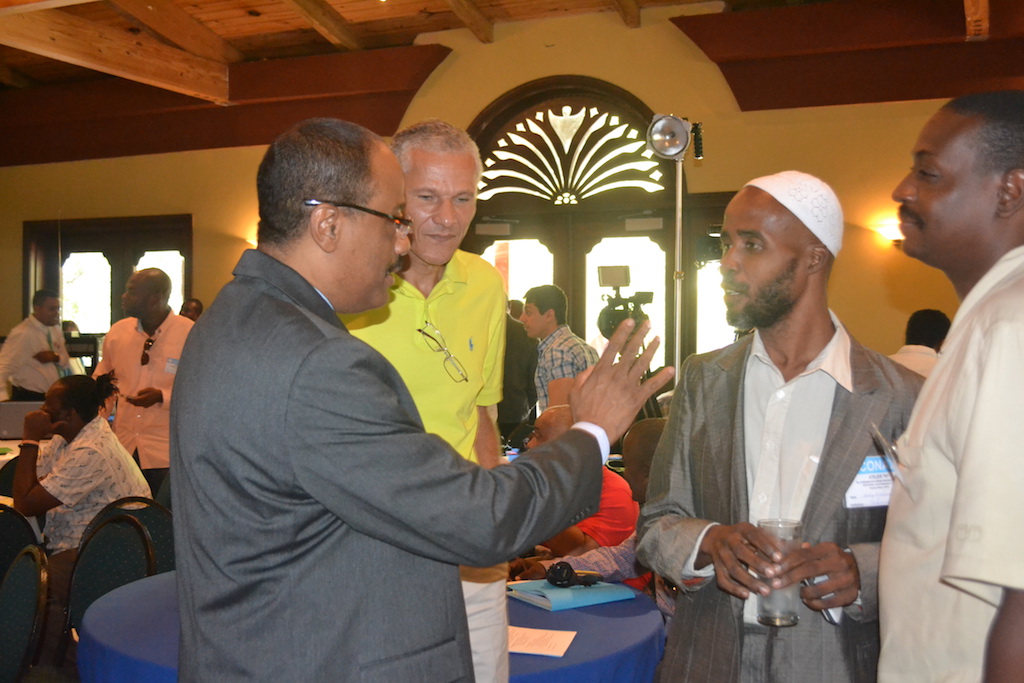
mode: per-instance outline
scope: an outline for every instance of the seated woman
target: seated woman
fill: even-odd
[[[108,503],[129,496],[150,496],[151,492],[139,468],[111,430],[107,421],[97,413],[105,400],[117,391],[111,373],[95,379],[80,374],[60,378],[47,390],[42,408],[25,415],[23,437],[13,484],[14,508],[26,516],[46,515],[45,530],[50,582],[46,631],[43,635],[40,662],[63,665],[53,661],[64,623],[63,611],[67,601],[70,578],[83,532],[95,515]],[[70,647],[68,660],[73,663],[74,653]]]

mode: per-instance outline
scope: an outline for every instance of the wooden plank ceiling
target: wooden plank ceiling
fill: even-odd
[[[232,63],[411,45],[419,33],[466,27],[481,41],[492,42],[495,23],[595,12],[618,12],[626,26],[639,26],[640,7],[689,3],[676,0],[463,0],[200,0],[0,0],[0,88],[18,88],[93,79],[102,73],[222,104],[232,103],[228,65]]]
[[[691,4],[697,0],[282,0],[0,0],[0,166],[260,144],[265,144],[290,123],[311,116],[340,116],[361,123],[383,135],[392,135],[419,87],[450,51],[441,45],[413,45],[418,34],[465,27],[482,42],[494,41],[494,24],[573,14],[605,12],[617,15],[626,27],[639,27],[641,7]]]
[[[419,33],[465,28],[481,42],[492,42],[495,24],[587,13],[613,12],[626,27],[640,26],[642,8],[695,4],[693,0],[0,0],[0,165],[8,165],[265,143],[288,122],[315,115],[347,116],[385,135],[393,133],[415,93],[450,50],[438,45],[413,45]],[[1024,0],[726,0],[706,5],[710,13],[674,18],[673,22],[721,68],[742,109],[762,109],[951,96],[987,87],[1024,87]]]

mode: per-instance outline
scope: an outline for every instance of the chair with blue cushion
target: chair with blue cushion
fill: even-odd
[[[13,497],[13,484],[17,461],[19,456],[15,456],[0,467],[0,495],[8,497]]]
[[[28,545],[19,552],[0,583],[0,661],[0,683],[14,683],[21,680],[28,669],[38,644],[45,612],[48,579],[47,568],[47,558],[41,548],[35,545]]]
[[[118,587],[146,577],[155,573],[155,560],[151,541],[145,526],[136,518],[127,514],[119,514],[104,520],[84,535],[71,577],[65,626],[57,661],[63,662],[72,633],[80,627],[85,611],[95,600]]]
[[[154,500],[170,510],[172,509],[171,490],[171,476],[165,477],[163,482],[154,496]]]
[[[110,517],[122,514],[127,514],[137,519],[146,529],[151,539],[156,561],[156,574],[174,570],[175,562],[172,514],[166,507],[152,499],[144,497],[127,497],[109,503],[92,520],[83,534],[83,539],[96,527]]]
[[[12,507],[0,503],[0,577],[4,574],[25,546],[37,545],[36,535],[27,519]]]

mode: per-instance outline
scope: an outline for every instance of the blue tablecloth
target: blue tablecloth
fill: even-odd
[[[93,683],[137,682],[156,683],[175,683],[177,679],[179,620],[175,572],[166,572],[122,586],[96,600],[85,613],[80,631],[77,659],[81,680]]]
[[[513,598],[508,599],[509,621],[514,626],[578,632],[565,655],[560,658],[518,654],[510,654],[510,678],[516,683],[538,683],[552,681],[560,683],[647,683],[653,680],[656,666],[660,662],[664,647],[665,635],[662,617],[652,600],[645,595],[639,593],[634,599],[575,609],[551,612]]]
[[[636,599],[553,613],[509,598],[509,619],[513,626],[578,631],[564,658],[514,654],[510,656],[511,679],[515,683],[538,683],[545,681],[592,683],[645,683],[651,681],[664,647],[664,630],[660,614],[650,599],[640,594]],[[78,650],[78,665],[82,681],[89,683],[118,683],[123,682],[170,683],[177,680],[179,623],[175,572],[167,572],[126,585],[98,599],[84,615]]]

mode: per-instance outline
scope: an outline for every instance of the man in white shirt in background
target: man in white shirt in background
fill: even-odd
[[[950,320],[942,311],[931,309],[923,309],[914,312],[908,320],[905,333],[905,345],[889,358],[927,378],[938,359],[939,351],[950,327]]]
[[[104,339],[101,359],[93,373],[94,377],[114,371],[119,392],[113,429],[124,446],[138,461],[155,498],[167,474],[169,463],[169,416],[174,381],[182,348],[194,322],[173,312],[168,305],[172,282],[163,270],[148,268],[136,272],[129,278],[122,299],[122,307],[127,317],[115,323]]]
[[[1024,555],[1020,547],[1021,494],[1024,489],[1024,424],[1020,395],[1024,380],[1024,91],[1005,91],[963,96],[948,103],[926,123],[914,147],[912,169],[894,190],[906,254],[945,272],[961,301],[939,359],[921,395],[898,451],[906,485],[895,488],[885,530],[880,577],[882,651],[878,679],[886,683],[953,681],[1020,681],[1024,675]]]
[[[57,293],[44,289],[36,292],[32,298],[33,313],[12,329],[0,351],[0,400],[29,401],[42,401],[47,390],[58,378],[71,374],[70,363],[60,323],[60,301]],[[8,381],[12,387],[8,393]]]
[[[890,490],[874,491],[864,472],[879,454],[870,429],[872,422],[891,440],[903,432],[922,378],[857,343],[827,307],[827,280],[843,237],[842,209],[833,190],[819,179],[800,172],[788,171],[752,180],[728,203],[722,233],[722,271],[728,322],[736,328],[757,330],[727,348],[687,359],[677,383],[667,426],[654,458],[648,494],[638,524],[637,558],[645,565],[687,592],[680,594],[660,670],[660,681],[720,682],[785,680],[809,683],[873,682],[879,649],[876,580],[879,547]],[[819,584],[800,587],[799,622],[793,626],[764,626],[757,622],[756,595],[819,578]],[[774,539],[755,525],[766,517],[802,520],[804,547],[784,555]],[[832,625],[821,612],[832,607],[842,609]]]

